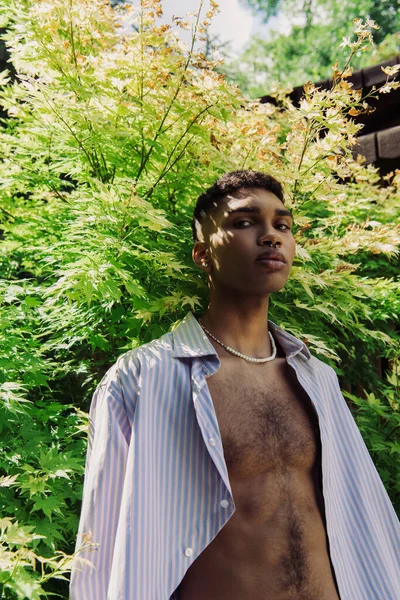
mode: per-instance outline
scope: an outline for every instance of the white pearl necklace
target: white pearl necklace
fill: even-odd
[[[223,346],[226,350],[235,355],[240,357],[247,361],[257,363],[264,363],[272,360],[276,357],[277,351],[275,343],[273,337],[270,332],[268,332],[271,343],[272,349],[272,353],[270,357],[264,358],[256,358],[250,357],[238,351],[237,351],[226,345],[215,337],[204,327],[200,321],[199,322],[200,325],[206,333],[218,343]]]

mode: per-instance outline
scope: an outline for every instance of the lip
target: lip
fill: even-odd
[[[286,263],[286,259],[282,253],[276,250],[267,250],[260,254],[258,258],[256,259],[256,263],[258,263],[269,270],[273,271],[280,270],[284,268]]]
[[[280,260],[263,258],[265,259],[258,259],[256,262],[261,265],[269,269],[270,270],[279,270],[283,268],[284,268],[286,263]]]
[[[274,250],[268,250],[260,254],[256,260],[256,262],[270,262],[274,261],[285,264],[286,260],[284,256],[281,252]]]

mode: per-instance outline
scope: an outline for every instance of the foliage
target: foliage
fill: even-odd
[[[340,19],[342,24],[347,20],[361,17],[373,19],[382,30],[379,36],[379,41],[385,37],[388,33],[392,33],[396,31],[397,3],[392,0],[357,0],[357,2],[346,0],[340,3],[324,0],[304,0],[300,3],[294,0],[243,0],[246,4],[263,17],[266,23],[273,16],[277,16],[281,10],[294,16],[300,17],[305,15],[307,25],[320,22],[325,18],[332,20],[332,15]]]
[[[338,51],[338,47],[343,38],[351,37],[355,18],[372,19],[380,27],[374,33],[374,41],[376,45],[372,54],[360,51],[355,54],[352,63],[356,69],[391,58],[400,52],[400,43],[398,35],[400,28],[400,14],[397,0],[332,0],[306,0],[300,3],[289,0],[242,0],[267,21],[272,16],[279,14],[290,22],[290,31],[283,33],[272,29],[269,38],[258,36],[253,37],[239,58],[230,60],[224,68],[230,79],[237,84],[252,97],[260,97],[270,92],[274,82],[284,85],[298,86],[309,80],[316,81],[331,77],[331,66],[337,59],[341,64],[345,59],[345,51]]]
[[[397,497],[400,493],[400,481],[398,477],[397,464],[400,451],[400,444],[399,437],[394,435],[400,431],[400,365],[399,361],[400,349],[397,345],[394,352],[392,364],[390,372],[387,376],[385,385],[381,387],[380,393],[372,392],[366,392],[363,398],[358,397],[348,392],[344,392],[345,396],[351,400],[358,409],[358,425],[362,434],[368,441],[371,454],[374,461],[380,465],[380,475],[386,487],[391,488]]]
[[[399,338],[392,325],[400,300],[393,263],[399,246],[398,210],[400,173],[389,174],[384,188],[375,169],[351,158],[358,129],[351,116],[368,109],[364,98],[347,81],[351,68],[335,69],[335,86],[327,92],[308,85],[299,109],[292,105],[283,91],[276,91],[281,107],[249,101],[217,71],[221,65],[194,50],[196,35],[201,37],[217,6],[213,3],[205,18],[197,14],[176,20],[172,26],[157,24],[162,8],[158,0],[143,0],[140,6],[111,7],[102,0],[0,0],[1,13],[7,22],[6,40],[18,78],[11,82],[6,72],[1,75],[1,103],[9,113],[0,132],[1,229],[3,238],[0,271],[2,358],[0,408],[1,443],[0,498],[1,512],[0,589],[4,598],[39,598],[50,592],[66,593],[65,578],[74,544],[81,493],[87,408],[94,386],[120,353],[167,332],[189,309],[196,311],[206,304],[206,287],[203,275],[192,266],[190,220],[195,199],[219,174],[239,167],[270,171],[286,185],[286,203],[295,210],[298,250],[289,285],[272,300],[272,319],[306,341],[312,351],[337,368],[355,398],[360,383],[381,402],[391,426],[390,443],[398,442],[398,403],[392,401],[393,384],[382,385],[371,366],[371,356],[388,356]],[[390,478],[386,476],[388,458],[376,452],[376,460],[396,508],[400,510],[397,460],[390,464]],[[370,39],[370,24],[356,23],[356,41],[348,47],[349,62]],[[176,32],[192,26],[192,47],[184,45]],[[357,418],[374,418],[372,405],[364,404]],[[389,74],[383,94],[397,86],[394,69]],[[370,429],[364,425],[367,444]]]

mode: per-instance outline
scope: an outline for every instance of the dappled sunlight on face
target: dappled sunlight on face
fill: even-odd
[[[244,189],[231,193],[224,198],[214,202],[213,210],[209,213],[204,223],[204,243],[207,247],[208,260],[211,266],[208,271],[208,284],[212,290],[223,285],[238,290],[241,286],[249,293],[261,289],[265,292],[280,290],[286,283],[295,254],[296,246],[292,231],[293,219],[291,212],[285,206],[273,193],[263,189]],[[284,258],[278,268],[273,268],[265,262],[261,265],[258,261],[260,254],[265,253],[267,248],[275,248]]]
[[[211,223],[214,230],[209,236],[210,246],[210,255],[211,255],[214,268],[219,269],[220,265],[218,258],[218,254],[212,251],[213,248],[217,249],[220,247],[226,246],[229,244],[229,240],[233,237],[232,233],[223,229],[218,223],[215,219],[211,218]]]

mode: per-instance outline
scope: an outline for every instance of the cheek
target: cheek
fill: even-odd
[[[220,257],[222,259],[226,257],[230,258],[234,255],[236,259],[243,255],[243,253],[248,251],[248,249],[254,247],[254,241],[248,238],[250,236],[233,236],[229,237],[227,236],[218,243],[214,243],[210,249],[210,255],[216,258]]]
[[[290,259],[290,260],[292,263],[296,254],[296,242],[293,238],[290,243],[288,247],[288,251],[287,258]]]
[[[247,267],[246,259],[247,255],[243,250],[243,246],[238,248],[236,244],[222,247],[214,250],[211,256],[212,261],[215,271],[219,273],[222,278],[226,275],[226,276],[230,277],[239,271],[243,272]]]

